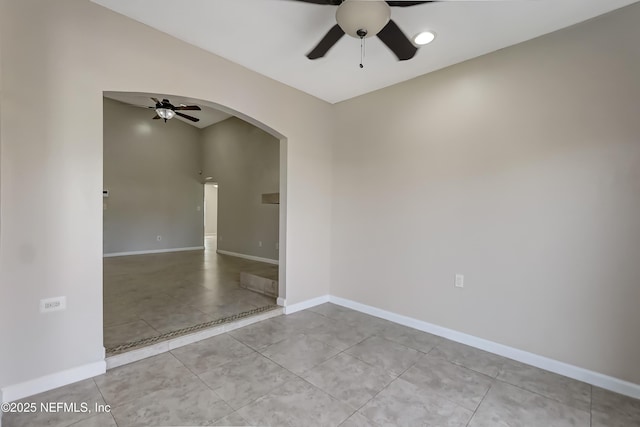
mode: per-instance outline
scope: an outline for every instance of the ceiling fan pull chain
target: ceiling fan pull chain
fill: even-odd
[[[363,37],[360,38],[361,42],[361,60],[359,66],[361,69],[364,68],[363,61],[363,59],[365,55],[365,38]]]

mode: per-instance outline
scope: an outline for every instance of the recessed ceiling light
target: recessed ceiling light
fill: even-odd
[[[413,38],[413,40],[416,45],[421,45],[419,46],[425,45],[431,42],[435,39],[435,33],[430,31],[426,31],[418,34]]]

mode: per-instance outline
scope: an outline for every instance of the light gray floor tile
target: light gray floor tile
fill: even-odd
[[[417,386],[428,390],[452,401],[474,412],[487,392],[493,380],[492,378],[471,370],[451,363],[446,360],[425,356],[403,374],[401,378]]]
[[[431,427],[464,427],[474,413],[462,407],[425,389],[416,386],[401,379],[397,379],[393,382],[359,411],[364,416],[382,426]]]
[[[371,331],[357,328],[342,321],[337,321],[329,319],[328,323],[322,325],[305,332],[305,334],[312,338],[322,341],[331,346],[339,349],[344,350],[362,341],[372,335]]]
[[[495,378],[499,373],[503,366],[509,359],[462,344],[443,339],[429,354],[431,357],[439,357],[448,360],[453,363]]]
[[[419,360],[423,354],[420,352],[402,345],[376,336],[373,336],[350,348],[344,351],[361,360],[374,366],[382,368],[396,376],[401,374]]]
[[[251,325],[229,332],[234,338],[254,349],[258,350],[263,349],[269,346],[299,333],[301,331],[296,327],[291,325],[287,325],[277,322],[277,317]]]
[[[252,349],[236,340],[227,334],[223,334],[173,350],[171,353],[193,372],[199,374],[254,352]]]
[[[331,321],[324,316],[313,312],[304,310],[306,311],[301,311],[288,315],[280,316],[274,320],[297,330],[301,332],[305,332],[314,328],[328,325]]]
[[[173,356],[169,353],[164,353],[144,360],[110,370],[105,374],[94,378],[106,402],[114,407],[120,405],[140,396],[169,387],[175,387],[196,377]]]
[[[249,311],[261,307],[275,305],[275,299],[239,287],[240,271],[267,271],[276,275],[278,267],[259,262],[216,254],[215,243],[206,237],[205,244],[207,250],[104,258],[104,326],[109,327],[137,321],[144,319],[157,331],[154,336]],[[133,340],[131,336],[132,330],[105,328],[105,343],[108,350],[143,337],[136,334]]]
[[[314,367],[339,353],[339,349],[330,346],[322,342],[301,334],[292,337],[272,345],[261,351],[263,355],[274,361],[285,368],[299,375],[304,373]]]
[[[340,427],[379,427],[377,424],[360,414],[361,413],[356,412],[350,417],[341,424],[340,423]]]
[[[59,402],[71,404],[75,404],[78,409],[81,409],[84,402],[87,406],[87,409],[93,409],[97,403],[102,405],[106,404],[93,380],[89,379],[27,398],[17,401],[22,404],[35,404],[35,408],[29,407],[29,411],[34,408],[36,412],[26,412],[16,413],[8,412],[3,414],[2,421],[2,425],[6,427],[27,427],[45,425],[51,427],[61,427],[90,418],[93,414],[86,412],[67,412],[63,411],[55,412],[51,412],[41,411],[41,404],[55,404]]]
[[[502,370],[497,378],[505,382],[542,395],[573,407],[587,411],[590,409],[591,401],[591,386],[585,383],[514,361],[508,361],[503,366]]]
[[[153,328],[143,320],[136,320],[136,321],[110,326],[104,328],[104,347],[111,347],[125,343],[137,341],[141,339],[157,336],[159,332]]]
[[[367,332],[371,334],[382,331],[386,327],[391,324],[391,322],[353,310],[330,303],[326,303],[309,309],[312,311],[334,320],[341,321],[352,325],[356,325],[362,328],[367,328]]]
[[[72,425],[72,427],[118,427],[111,413],[109,412],[104,412],[99,414],[91,416],[91,418],[86,419]]]
[[[592,404],[592,427],[640,427],[640,400],[625,396],[597,387],[593,387]]]
[[[211,316],[200,311],[193,307],[172,307],[168,306],[160,310],[149,310],[141,313],[140,317],[160,333],[166,333],[175,331],[214,320]]]
[[[382,330],[378,335],[386,339],[420,351],[426,353],[430,351],[443,340],[440,337],[398,324],[393,323]]]
[[[258,306],[242,301],[230,301],[228,302],[202,303],[194,304],[193,306],[210,315],[215,320],[222,318],[231,316],[258,308]]]
[[[351,315],[349,313],[354,311],[347,308],[330,303],[325,303],[310,308],[309,311],[317,313],[329,318],[336,320],[341,320],[343,317]]]
[[[135,307],[127,306],[121,306],[117,304],[110,303],[109,306],[105,305],[103,315],[103,324],[104,328],[112,326],[120,325],[124,323],[134,322],[139,320],[138,311]]]
[[[223,401],[218,395],[205,385],[196,376],[193,379],[175,386],[169,386],[134,399],[121,406],[113,407],[112,412],[117,422],[119,427],[165,425],[209,425],[233,412],[232,408]]]
[[[338,426],[353,413],[353,409],[306,382],[300,379],[294,379],[277,388],[254,402],[240,409],[238,413],[253,425],[276,426]]]
[[[343,402],[347,403],[357,410],[390,383],[395,377],[389,374],[385,370],[371,366],[348,354],[341,353],[309,371],[304,377],[309,382]]]
[[[254,353],[201,374],[200,378],[233,408],[237,409],[266,394],[274,388],[281,385],[285,382],[295,378],[295,375],[270,360],[259,354]]]
[[[521,427],[589,427],[590,423],[589,413],[508,384],[496,381],[469,423],[469,427],[493,427],[498,426]]]
[[[250,424],[236,412],[235,412],[225,417],[213,424],[213,426],[218,426],[222,427],[224,426],[229,427],[233,426],[242,427],[249,426]]]

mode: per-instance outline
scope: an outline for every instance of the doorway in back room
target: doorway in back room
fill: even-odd
[[[208,182],[204,184],[204,226],[205,250],[217,250],[217,228],[218,206],[218,184],[213,182]]]
[[[103,225],[104,259],[103,265],[104,345],[109,356],[275,309],[281,275],[279,268],[281,211],[278,196],[281,188],[280,161],[284,138],[251,123],[241,114],[217,109],[209,102],[175,95],[105,91],[103,105],[104,194]]]

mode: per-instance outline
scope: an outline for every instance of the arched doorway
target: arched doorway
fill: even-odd
[[[104,340],[108,356],[221,325],[227,322],[272,311],[285,298],[286,202],[286,171],[286,138],[271,128],[240,113],[208,101],[166,94],[121,92],[104,92],[104,195],[103,214],[104,272],[103,276]],[[204,189],[208,182],[219,183],[220,210],[215,250],[206,250],[204,224]],[[200,110],[180,110],[199,120],[195,122],[178,116],[166,120],[154,118],[155,101],[169,100],[173,107],[196,105]]]

